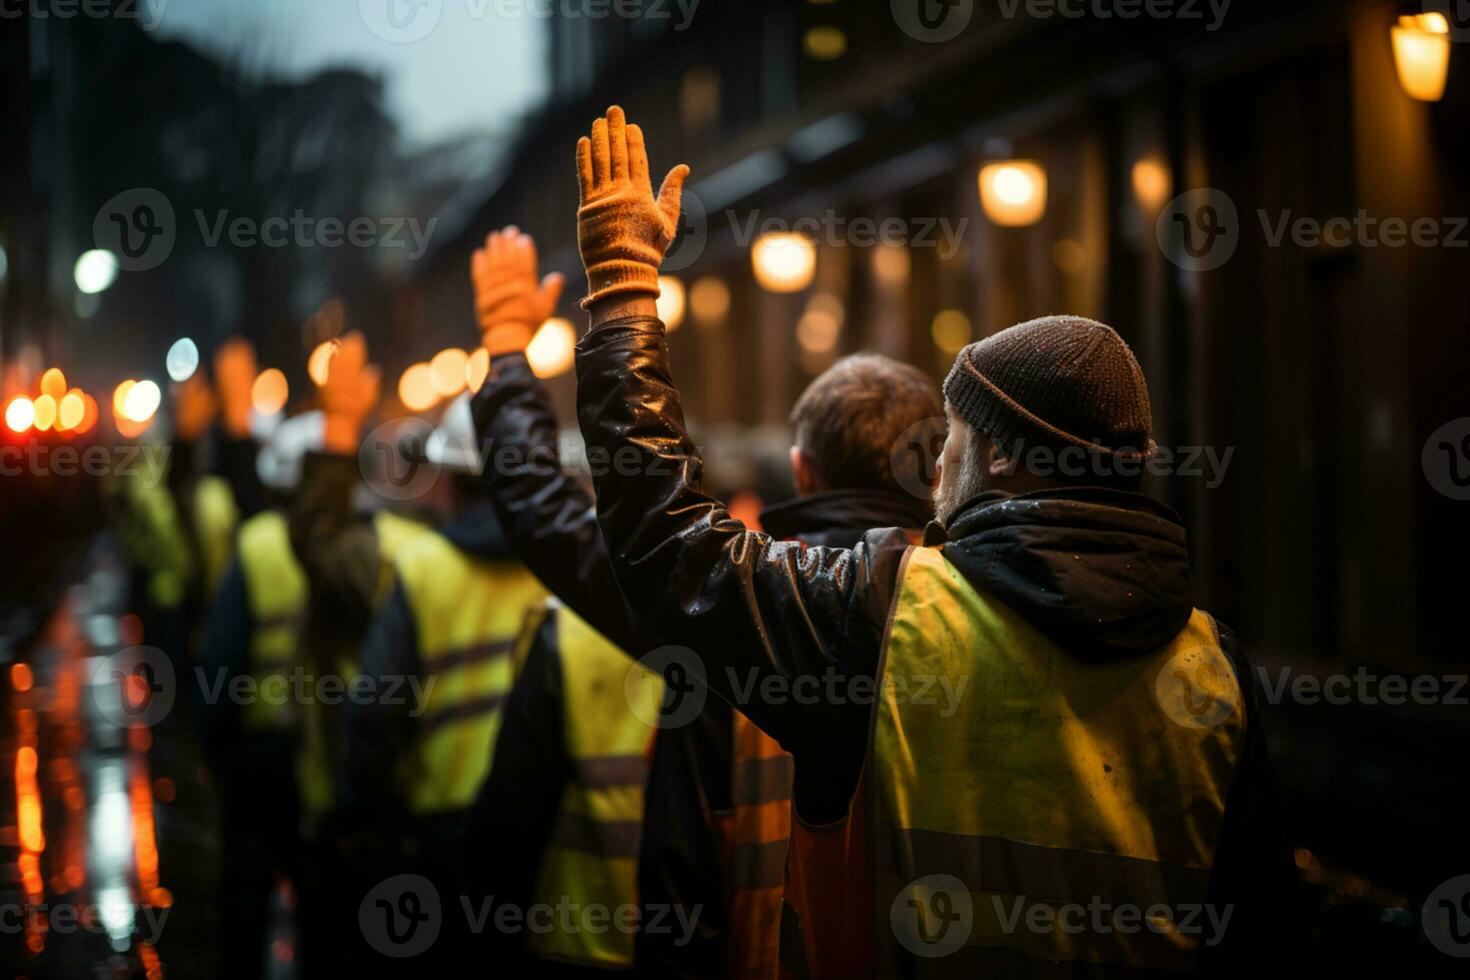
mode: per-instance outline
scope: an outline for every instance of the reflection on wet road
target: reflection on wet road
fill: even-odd
[[[0,974],[25,978],[209,976],[215,955],[199,937],[216,934],[208,897],[218,848],[209,828],[202,766],[185,711],[175,711],[149,728],[148,703],[154,694],[135,672],[116,669],[128,656],[122,652],[146,642],[140,620],[125,609],[125,572],[105,546],[94,552],[85,576],[68,590],[34,641],[8,653],[4,677],[5,758],[12,760],[13,794],[0,794],[0,847],[7,869],[0,898]],[[200,898],[177,909],[168,876],[178,876],[180,893]]]

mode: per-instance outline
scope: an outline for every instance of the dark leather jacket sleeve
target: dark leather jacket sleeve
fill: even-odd
[[[637,656],[654,645],[620,592],[597,519],[595,501],[580,482],[562,469],[558,449],[558,430],[550,397],[522,354],[497,357],[484,386],[471,404],[484,462],[480,480],[519,559],[569,608],[621,648]]]
[[[643,622],[649,623],[663,642],[693,649],[711,689],[737,707],[799,759],[842,759],[844,770],[861,763],[872,699],[851,696],[853,681],[875,676],[886,619],[907,538],[898,530],[869,532],[854,550],[805,546],[748,530],[702,489],[700,454],[687,434],[677,393],[670,374],[662,324],[653,318],[631,318],[598,325],[580,342],[577,355],[579,419],[596,485],[599,520],[623,594]],[[772,693],[818,691],[816,698]]]

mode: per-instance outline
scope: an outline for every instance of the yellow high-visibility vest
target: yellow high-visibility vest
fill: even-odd
[[[412,611],[428,700],[418,721],[418,735],[404,774],[410,811],[425,814],[468,807],[488,773],[501,720],[501,709],[514,681],[514,650],[524,619],[546,599],[546,590],[519,562],[478,559],[465,553],[439,533],[424,533],[407,545],[396,558],[396,572]]]
[[[924,975],[1011,975],[1032,961],[1078,961],[1170,970],[1189,970],[1201,935],[1177,927],[1189,905],[1203,906],[1245,728],[1240,688],[1211,617],[1196,609],[1178,637],[1151,655],[1091,664],[1070,655],[1003,603],[978,590],[935,548],[914,548],[906,559],[887,637],[868,770],[878,975],[912,972],[922,960]],[[1093,928],[1092,907],[1109,909],[1103,921],[1132,928]]]
[[[332,749],[341,745],[341,720],[344,704],[320,704],[314,700],[308,702],[296,764],[298,785],[308,827],[335,805],[337,776],[334,761],[341,753]],[[391,590],[396,555],[430,531],[424,524],[380,509],[372,514],[378,561],[375,604],[383,601]],[[355,639],[352,645],[333,651],[329,662],[344,685],[350,685],[358,673],[358,650]],[[308,674],[314,673],[314,667],[302,660],[299,650],[297,660]]]
[[[202,564],[198,571],[202,588],[200,594],[207,599],[214,594],[232,555],[240,514],[233,492],[225,478],[207,474],[196,481],[193,494],[193,523]]]
[[[534,904],[569,909],[567,916],[575,926],[566,929],[563,914],[554,911],[553,928],[538,931],[528,917],[528,949],[543,957],[610,968],[626,968],[632,965],[634,933],[617,925],[629,906],[637,907],[636,868],[650,749],[656,729],[649,722],[658,716],[663,683],[655,678],[629,679],[629,671],[642,671],[629,657],[566,608],[554,609],[562,679],[564,737],[574,773],[563,793],[556,825],[542,861],[534,891]],[[589,908],[599,909],[590,929],[582,913]]]
[[[256,696],[243,705],[242,721],[246,731],[288,733],[294,729],[299,718],[291,694],[288,675],[293,665],[308,598],[307,578],[292,549],[285,516],[277,510],[266,510],[245,521],[239,528],[238,551],[252,624],[248,647],[250,675],[254,678]]]

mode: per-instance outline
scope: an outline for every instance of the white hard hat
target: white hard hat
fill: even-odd
[[[454,472],[477,474],[482,471],[483,464],[470,406],[470,394],[465,392],[451,402],[446,409],[439,424],[429,436],[425,446],[425,455],[429,462]]]
[[[257,457],[257,470],[262,483],[269,488],[282,491],[294,490],[300,483],[304,458],[308,452],[320,450],[324,442],[325,416],[321,411],[309,411],[285,420],[277,425]]]

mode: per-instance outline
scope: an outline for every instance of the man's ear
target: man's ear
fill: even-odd
[[[815,480],[811,464],[809,459],[799,446],[793,445],[789,451],[789,459],[796,490],[798,496],[807,496],[815,492]]]
[[[987,470],[989,475],[993,477],[1004,477],[1012,475],[1015,470],[1015,463],[1004,456],[994,442],[987,440],[988,446],[988,457]]]

